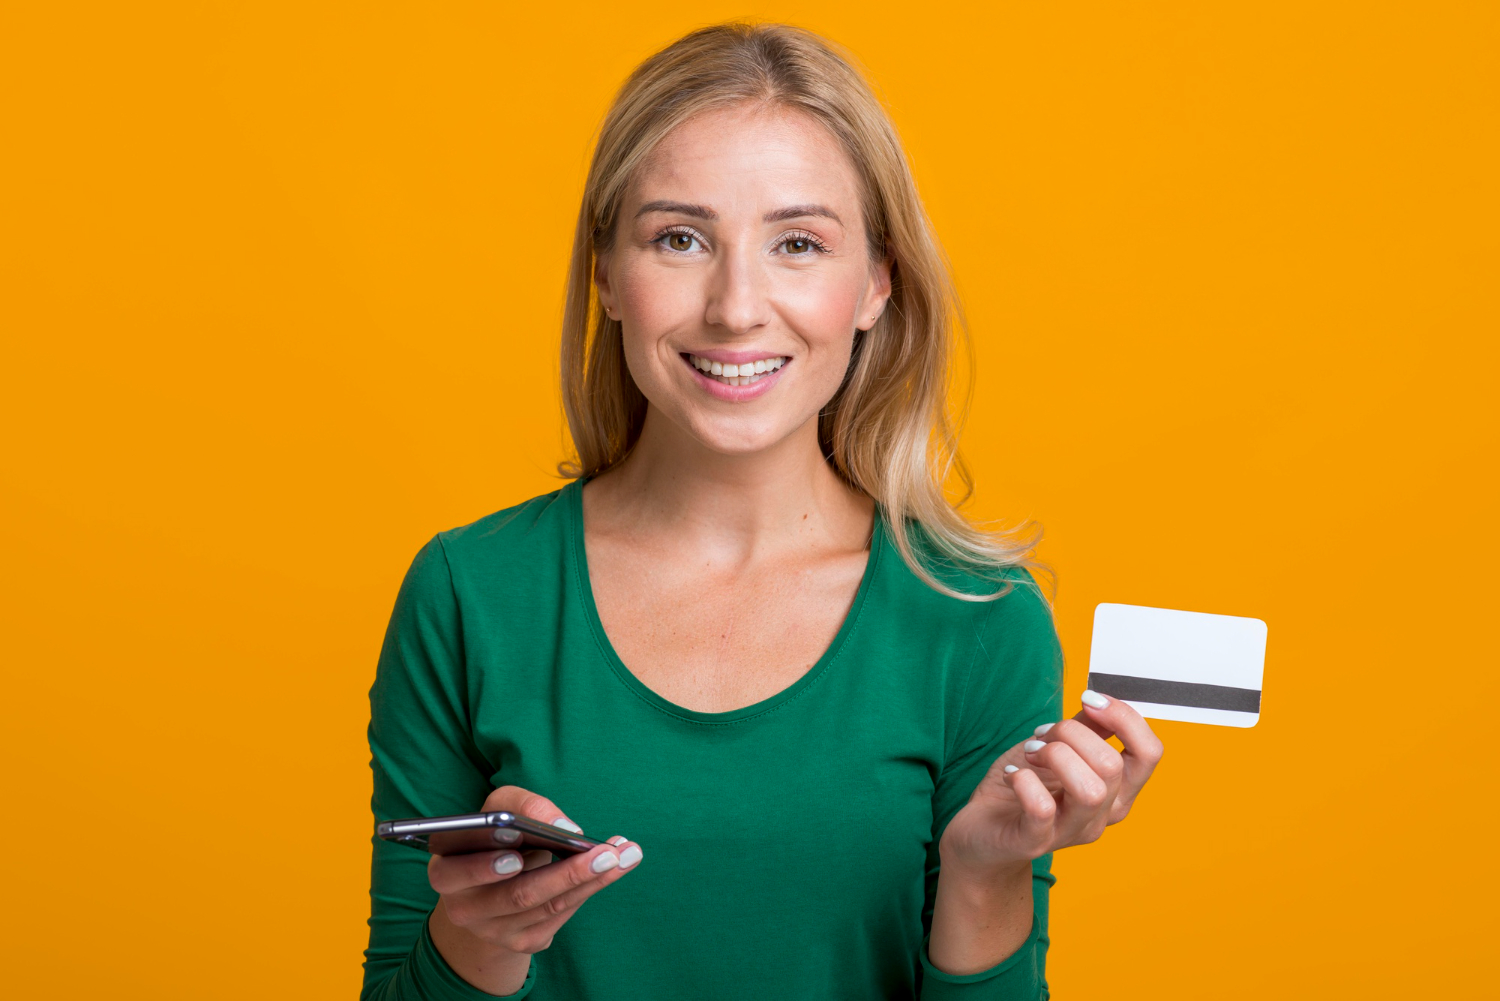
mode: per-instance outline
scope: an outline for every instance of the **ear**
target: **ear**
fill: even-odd
[[[617,312],[617,304],[610,284],[607,255],[600,255],[596,257],[593,272],[593,279],[601,306],[612,318]]]
[[[885,256],[872,266],[865,297],[866,306],[856,324],[857,329],[865,331],[873,327],[890,299],[894,259],[888,251]]]

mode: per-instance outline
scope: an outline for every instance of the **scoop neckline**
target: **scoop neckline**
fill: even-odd
[[[772,711],[806,691],[839,657],[854,629],[877,569],[884,538],[883,518],[877,504],[865,569],[853,601],[832,641],[812,667],[793,683],[765,699],[737,709],[716,713],[696,711],[672,702],[641,681],[623,662],[604,629],[594,598],[585,543],[582,495],[583,479],[578,479],[563,489],[569,495],[566,507],[571,521],[569,537],[576,583],[584,615],[604,659],[620,682],[633,693],[660,711],[695,723],[714,724],[736,723]]]

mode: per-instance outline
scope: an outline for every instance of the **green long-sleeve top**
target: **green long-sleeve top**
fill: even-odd
[[[768,699],[731,712],[707,713],[681,708],[643,685],[617,657],[595,611],[584,547],[581,483],[436,536],[419,552],[399,592],[371,693],[372,807],[377,820],[474,812],[497,785],[514,784],[548,796],[593,837],[623,834],[642,845],[644,861],[583,905],[533,963],[521,992],[533,1001],[688,1001],[779,998],[1016,1001],[1044,998],[1050,855],[1035,862],[1033,930],[1019,950],[989,971],[957,977],[936,970],[925,955],[939,872],[938,838],[996,757],[1040,724],[1061,718],[1061,653],[1049,611],[1022,570],[1007,594],[990,603],[958,600],[927,587],[903,562],[877,520],[866,569],[851,609],[830,647],[804,677]],[[449,969],[425,930],[436,900],[419,850],[373,838],[372,908],[362,1001],[467,1001],[489,998]]]

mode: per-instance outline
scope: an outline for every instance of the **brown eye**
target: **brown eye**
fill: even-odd
[[[799,238],[795,238],[785,241],[784,246],[789,254],[803,254],[809,252],[812,248],[811,242],[805,239]]]
[[[669,248],[681,252],[685,252],[691,249],[695,241],[691,235],[683,233],[673,233],[668,235],[667,242]]]

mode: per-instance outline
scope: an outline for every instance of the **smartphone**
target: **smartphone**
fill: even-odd
[[[503,811],[433,818],[416,818],[379,822],[375,832],[383,839],[444,856],[509,849],[522,851],[542,849],[561,857],[585,852],[604,843],[564,829]]]

